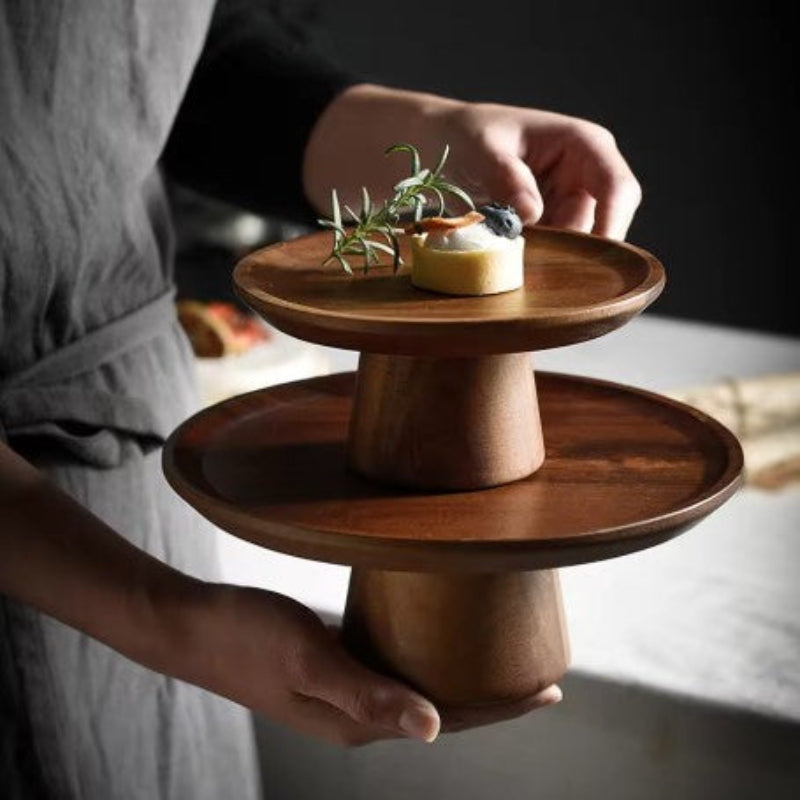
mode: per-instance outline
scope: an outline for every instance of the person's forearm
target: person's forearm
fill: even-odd
[[[288,598],[262,590],[194,580],[138,550],[62,492],[47,483],[40,474],[0,442],[0,590],[99,640],[144,666],[201,687],[282,722],[299,731],[337,743],[353,745],[384,738],[410,736],[431,741],[439,731],[438,713],[426,699],[396,680],[374,673],[353,659],[313,612]],[[543,694],[539,705],[553,700]]]
[[[444,128],[443,117],[462,106],[461,102],[429,94],[396,89],[361,83],[346,90],[336,97],[319,118],[313,129],[305,150],[303,175],[305,192],[312,204],[321,212],[329,212],[331,189],[336,187],[340,200],[358,207],[361,185],[366,186],[376,199],[390,196],[393,184],[410,173],[408,161],[403,155],[384,156],[385,148],[400,142],[411,143],[420,149],[424,165],[435,165],[445,143],[439,133]]]
[[[170,178],[198,192],[259,214],[313,225],[314,213],[302,190],[301,179],[303,147],[317,118],[340,91],[360,79],[317,53],[308,38],[284,25],[272,4],[256,0],[217,0],[208,36],[168,138],[161,163]]]
[[[37,470],[0,442],[0,591],[98,639],[135,660],[155,668],[167,667],[170,638],[181,633],[181,616],[175,612],[194,591],[195,581],[136,548],[87,510],[51,484]]]

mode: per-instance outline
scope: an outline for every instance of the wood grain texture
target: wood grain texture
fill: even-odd
[[[303,381],[247,394],[202,411],[174,431],[164,450],[164,471],[175,490],[217,526],[257,544],[303,557],[373,568],[415,571],[474,572],[535,569],[605,559],[653,546],[683,531],[725,502],[741,481],[742,453],[738,442],[728,430],[703,413],[658,395],[597,380],[543,373],[536,376],[546,456],[543,466],[530,478],[475,492],[424,492],[391,488],[361,477],[346,468],[347,430],[356,375],[348,373]]]
[[[525,287],[500,295],[480,297],[457,297],[441,295],[416,288],[411,283],[407,267],[396,277],[388,266],[371,269],[369,275],[347,276],[338,265],[321,266],[331,248],[330,233],[320,232],[270,246],[248,255],[234,269],[234,286],[241,299],[272,324],[297,338],[330,346],[368,352],[436,356],[471,356],[539,350],[590,339],[616,329],[648,306],[661,293],[665,280],[663,267],[654,256],[634,246],[586,234],[540,227],[525,230]],[[406,236],[400,241],[405,259],[411,258]]]
[[[355,569],[351,578],[343,625],[344,643],[359,659],[380,671],[398,676],[432,700],[439,708],[445,730],[472,727],[525,713],[533,696],[562,677],[569,665],[569,647],[557,570],[468,575],[395,572]]]
[[[421,489],[456,490],[486,488],[530,476],[542,464],[544,453],[534,379],[529,355],[519,353],[468,358],[433,358],[363,353],[360,358],[354,404],[349,429],[348,463],[359,473],[382,482]]]

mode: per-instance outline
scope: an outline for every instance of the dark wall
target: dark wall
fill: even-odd
[[[799,246],[794,242],[798,202],[798,82],[790,21],[777,4],[758,2],[738,11],[724,3],[628,2],[527,2],[523,0],[383,3],[372,0],[342,0],[317,5],[316,36],[321,48],[342,64],[362,71],[367,78],[409,88],[425,89],[467,99],[486,100],[546,108],[595,120],[611,129],[643,186],[645,198],[628,238],[661,258],[668,272],[668,287],[652,309],[657,313],[799,335],[798,293],[789,293],[788,273],[797,267]]]

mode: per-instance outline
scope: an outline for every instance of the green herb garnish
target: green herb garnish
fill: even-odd
[[[449,146],[446,145],[434,170],[421,167],[419,150],[411,144],[399,143],[388,148],[385,153],[409,152],[412,162],[412,175],[393,186],[394,195],[379,207],[374,205],[366,188],[362,186],[362,206],[358,214],[345,203],[342,208],[349,219],[345,224],[336,190],[332,190],[332,219],[319,219],[318,224],[334,231],[334,246],[324,265],[334,260],[351,276],[353,271],[347,257],[354,255],[364,258],[364,273],[368,272],[370,266],[380,264],[380,252],[392,256],[394,272],[402,265],[398,237],[402,230],[397,227],[403,213],[411,212],[415,221],[419,221],[431,199],[435,200],[438,216],[446,214],[445,195],[454,195],[473,209],[474,205],[468,194],[462,189],[444,179],[442,171],[449,154]]]

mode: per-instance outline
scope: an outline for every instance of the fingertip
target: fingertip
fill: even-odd
[[[401,731],[409,737],[431,743],[438,737],[441,726],[441,720],[435,707],[427,701],[421,699],[410,702],[401,713],[398,724]]]
[[[540,698],[543,706],[559,704],[563,699],[563,693],[561,689],[558,685],[554,684],[548,687],[540,693]]]
[[[615,241],[621,242],[625,241],[628,229],[628,225],[623,223],[596,223],[591,230],[591,234]]]
[[[532,225],[539,221],[543,213],[544,208],[541,196],[525,189],[514,193],[509,197],[507,202],[514,208],[522,221],[524,225]]]
[[[622,184],[631,188],[617,189],[612,195],[598,199],[592,232],[593,234],[618,241],[624,241],[641,201],[641,192],[638,188],[638,184]]]

